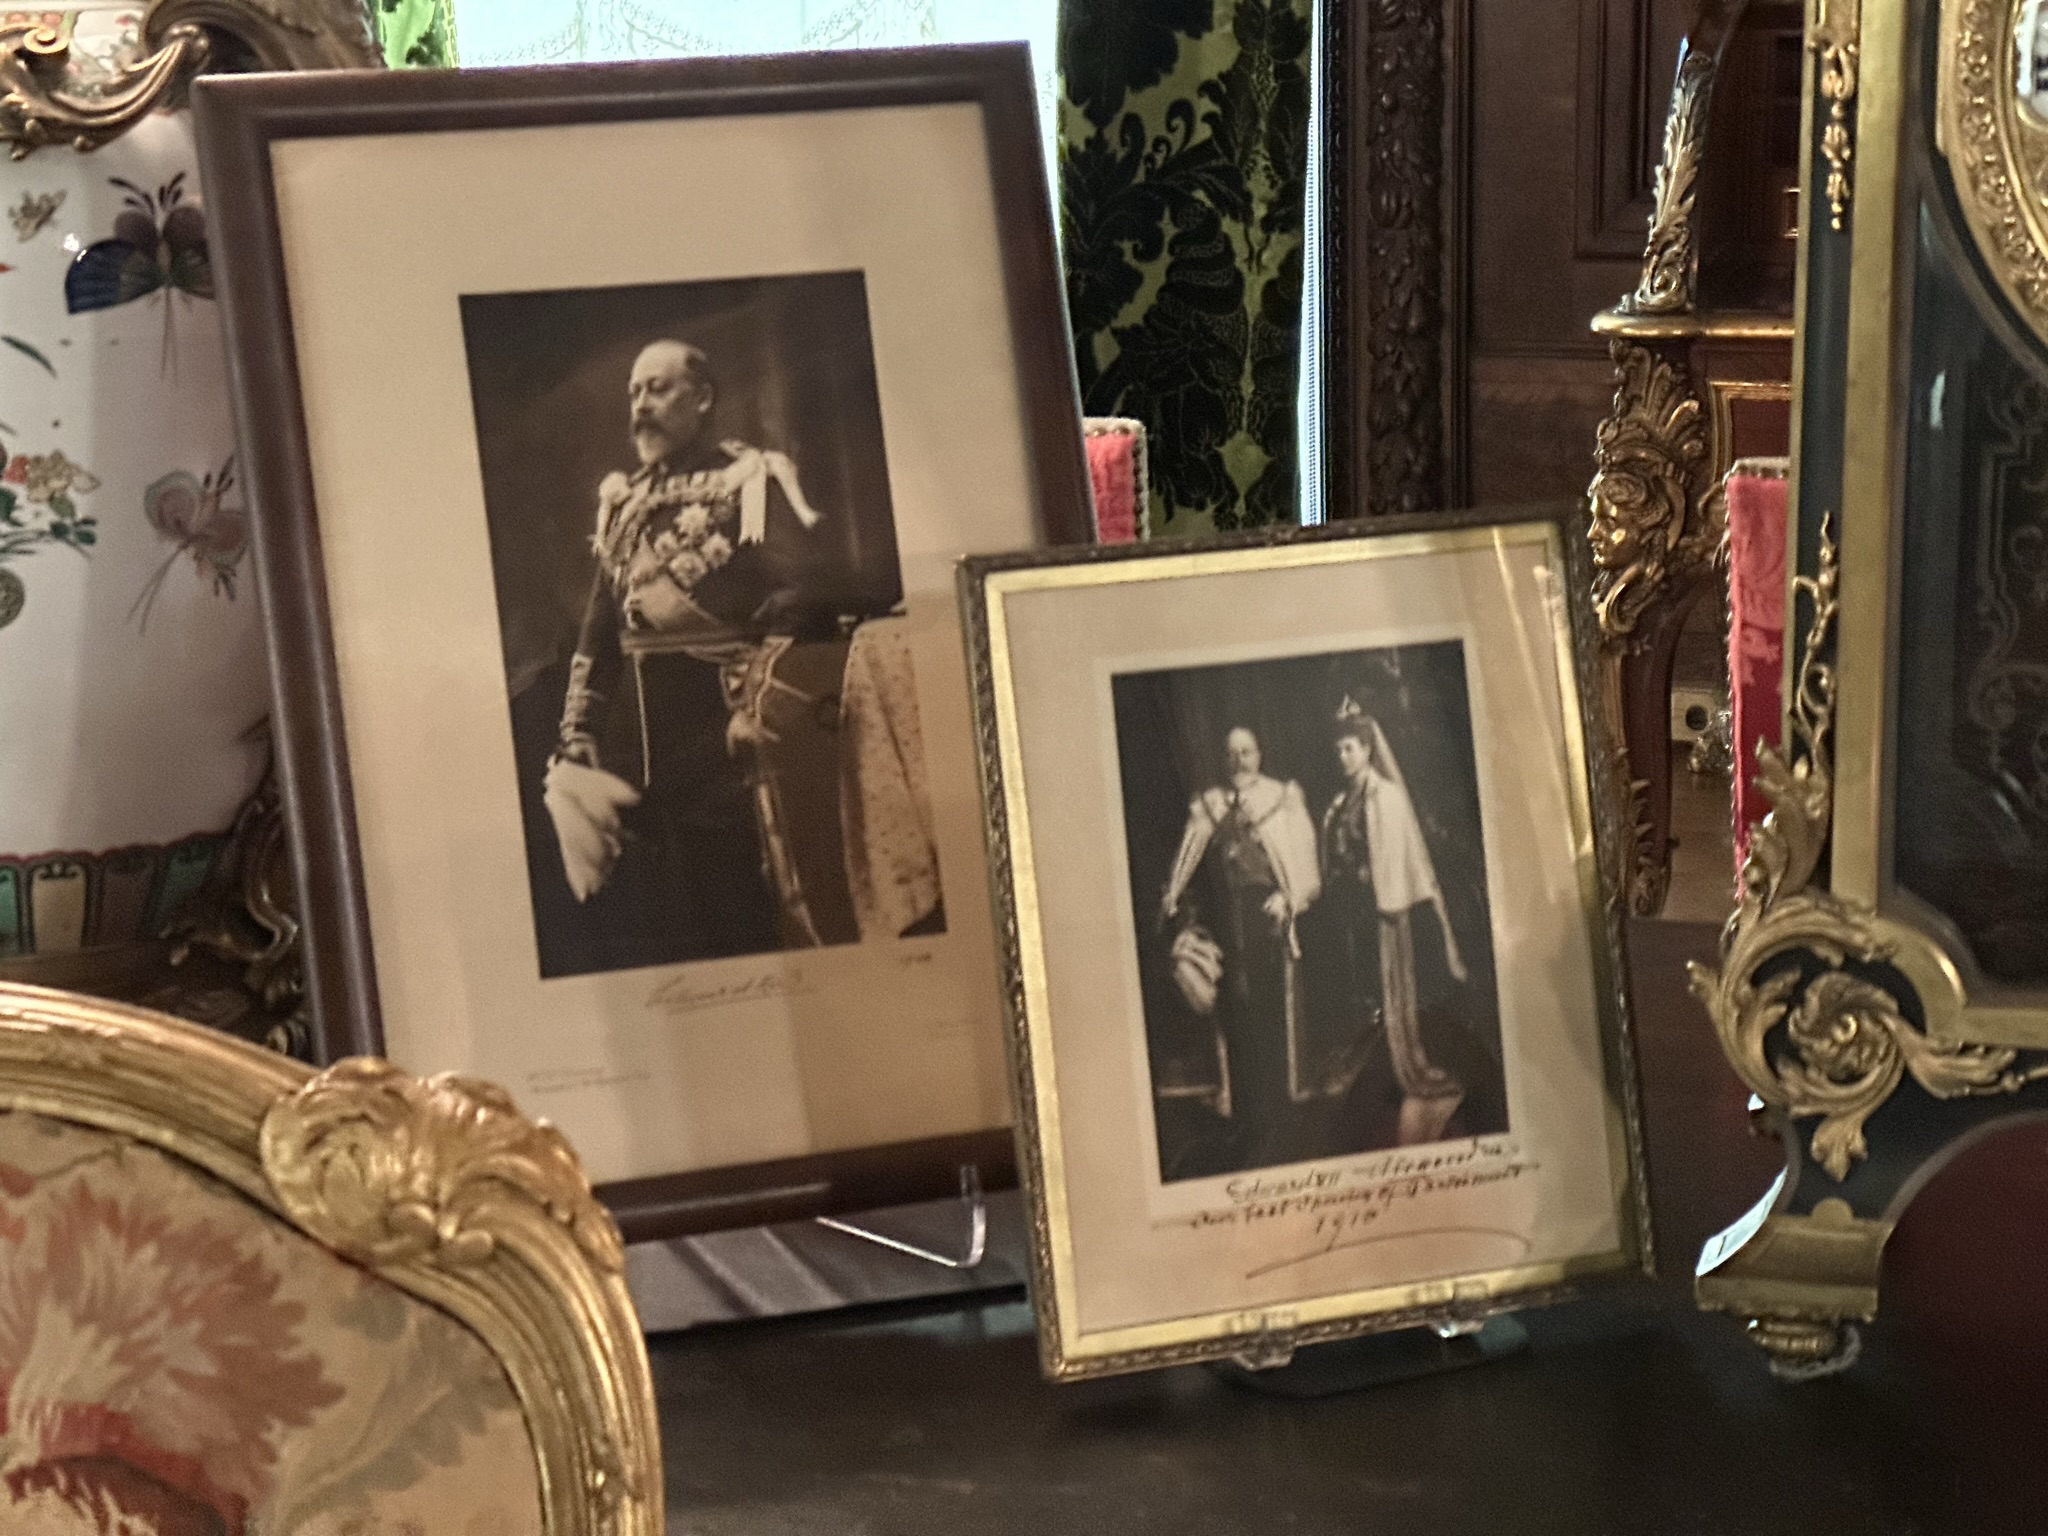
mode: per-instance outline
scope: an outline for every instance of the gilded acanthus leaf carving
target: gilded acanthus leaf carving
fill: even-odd
[[[1711,430],[1707,415],[1682,364],[1634,341],[1618,340],[1611,347],[1617,376],[1614,409],[1599,429],[1596,473],[1589,490],[1595,605],[1603,635],[1609,643],[1626,643],[1642,614],[1673,580],[1704,567],[1713,560],[1718,535],[1701,514],[1712,466]]]
[[[2017,1051],[1933,1038],[1913,1026],[1894,993],[1849,966],[1881,966],[1894,953],[1873,912],[1842,900],[1814,882],[1830,835],[1833,796],[1831,742],[1836,690],[1834,670],[1825,658],[1838,610],[1838,564],[1831,535],[1825,529],[1818,575],[1797,581],[1814,606],[1790,717],[1793,740],[1789,755],[1764,747],[1758,753],[1758,785],[1775,808],[1751,839],[1739,905],[1723,937],[1721,966],[1691,965],[1691,988],[1709,1010],[1730,1063],[1759,1098],[1795,1117],[1821,1117],[1810,1142],[1813,1159],[1838,1181],[1867,1153],[1863,1126],[1909,1075],[1937,1099],[2015,1091],[2038,1074],[2012,1070]],[[1772,1051],[1769,1039],[1781,1024],[1787,1049]]]
[[[339,1251],[380,1265],[422,1259],[457,1266],[488,1258],[511,1225],[537,1208],[570,1232],[590,1261],[609,1273],[623,1269],[623,1246],[615,1223],[593,1195],[577,1157],[557,1129],[525,1118],[502,1089],[448,1073],[420,1082],[381,1059],[354,1058],[330,1067],[269,1110],[261,1130],[264,1169],[291,1219]]]
[[[357,0],[152,0],[143,22],[144,39],[159,47],[168,28],[192,23],[232,37],[249,55],[254,67],[267,70],[355,67],[376,67],[383,62],[370,23],[370,7]]]
[[[1700,49],[1688,52],[1681,63],[1666,124],[1662,160],[1655,176],[1653,209],[1642,272],[1636,291],[1621,305],[1625,311],[1643,315],[1689,313],[1694,308],[1698,260],[1693,217],[1717,69],[1714,53]]]

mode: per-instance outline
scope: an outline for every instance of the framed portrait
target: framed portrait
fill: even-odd
[[[969,1162],[992,1187],[1014,1180],[1000,1002],[954,567],[961,554],[1089,538],[1088,486],[1027,51],[998,46],[523,70],[271,76],[208,81],[194,96],[275,671],[275,724],[302,889],[312,1030],[321,1057],[380,1051],[416,1072],[456,1070],[499,1082],[570,1135],[632,1238],[952,1194]]]
[[[1650,1236],[1619,927],[1597,853],[1610,834],[1589,773],[1601,750],[1584,690],[1590,653],[1583,538],[1564,514],[1405,520],[1151,548],[1043,552],[969,559],[962,569],[1001,923],[1042,1356],[1049,1375],[1075,1378],[1205,1358],[1281,1359],[1297,1345],[1363,1331],[1521,1308],[1649,1269]]]

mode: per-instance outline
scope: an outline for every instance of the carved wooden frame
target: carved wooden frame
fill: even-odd
[[[1468,472],[1454,413],[1463,397],[1470,301],[1464,279],[1469,0],[1383,0],[1367,6],[1316,0],[1322,6],[1326,189],[1324,392],[1328,515],[1333,519],[1413,514],[1464,505]]]
[[[0,1106],[80,1124],[143,1143],[203,1170],[316,1242],[454,1317],[473,1332],[505,1369],[532,1439],[547,1536],[660,1536],[664,1522],[658,1423],[645,1347],[626,1283],[618,1228],[593,1196],[572,1148],[552,1127],[525,1119],[502,1090],[449,1075],[422,1082],[379,1060],[351,1059],[322,1072],[165,1015],[46,989],[0,983]]]

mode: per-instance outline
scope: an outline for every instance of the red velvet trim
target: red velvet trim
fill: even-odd
[[[1788,484],[1784,478],[1734,475],[1727,482],[1730,559],[1730,671],[1734,742],[1737,758],[1734,794],[1735,854],[1738,875],[1748,849],[1751,828],[1771,809],[1755,786],[1757,745],[1779,746],[1783,713],[1782,672],[1785,656]]]
[[[1117,431],[1088,436],[1086,446],[1093,496],[1097,538],[1100,543],[1127,543],[1137,541],[1139,525],[1138,488],[1139,441],[1135,436]]]

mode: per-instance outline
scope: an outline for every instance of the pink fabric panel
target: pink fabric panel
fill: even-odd
[[[1089,421],[1086,445],[1093,495],[1097,542],[1110,544],[1135,542],[1141,535],[1143,524],[1142,514],[1145,495],[1142,427],[1137,423],[1105,419]]]
[[[1788,483],[1783,477],[1740,473],[1741,465],[1726,481],[1730,556],[1730,671],[1736,770],[1734,799],[1737,875],[1748,850],[1750,831],[1771,809],[1754,784],[1758,744],[1779,747],[1783,709],[1782,672],[1785,654]]]

